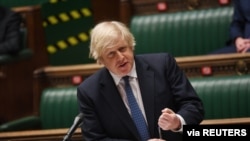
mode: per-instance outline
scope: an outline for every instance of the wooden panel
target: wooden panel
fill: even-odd
[[[3,141],[36,141],[34,140],[39,141],[62,141],[68,130],[69,129],[51,129],[47,130],[38,130],[22,131],[8,132],[4,132],[0,133],[0,140]],[[80,128],[78,128],[75,132],[71,139],[71,141],[84,141],[82,136]]]
[[[231,4],[230,0],[229,3],[224,5],[220,4],[218,0],[132,0],[132,6],[134,10],[133,16],[134,15],[153,14],[157,13],[166,12],[174,12],[187,10],[191,10],[209,8],[214,7],[225,6]],[[167,10],[165,11],[159,11],[157,8],[157,4],[159,4],[160,3],[165,3],[167,6]]]
[[[119,0],[109,0],[108,2],[103,0],[91,0],[93,9],[94,19],[95,23],[98,23],[102,21],[109,20],[119,20]]]
[[[27,34],[28,48],[32,49],[33,53],[33,56],[25,60],[22,60],[6,64],[0,66],[0,97],[1,101],[0,106],[0,124],[28,115],[33,114],[33,71],[38,68],[45,66],[48,66],[48,60],[47,53],[45,48],[45,44],[42,23],[41,15],[39,6],[27,6],[23,7],[16,7],[12,9],[19,13],[23,16],[24,20],[24,25],[27,29]]]
[[[178,64],[188,77],[201,77],[231,75],[242,75],[250,73],[249,67],[250,69],[250,54],[224,54],[220,55],[215,55],[199,56],[179,57],[175,57]],[[34,92],[34,107],[35,107],[34,111],[37,115],[39,111],[39,106],[38,104],[40,100],[40,96],[43,89],[47,87],[65,87],[70,86],[77,85],[89,76],[104,66],[96,64],[84,64],[82,65],[60,66],[50,66],[38,69],[34,71],[34,85],[35,83]],[[201,69],[210,70],[212,74],[203,74]],[[73,79],[81,80],[77,83],[73,83]]]
[[[36,6],[28,6],[18,7],[14,7],[13,10],[23,15],[24,21],[24,23],[27,29],[28,33],[27,32],[28,47],[31,48],[34,53],[34,55],[32,59],[34,62],[32,65],[36,68],[48,65],[48,56],[46,48],[45,37],[44,29],[42,25],[42,20],[41,9],[39,5],[34,5]]]
[[[155,14],[159,13],[170,12],[174,12],[192,10],[203,9],[207,8],[220,7],[231,5],[231,1],[229,0],[227,4],[220,4],[218,0],[120,0],[120,15],[119,20],[127,24],[129,24],[132,16],[135,15]],[[166,4],[166,10],[162,11],[163,10],[158,10],[157,5],[161,3],[164,4]]]
[[[234,75],[242,75],[246,74],[250,72],[249,67],[250,69],[250,54],[248,53],[244,54],[240,54],[234,53],[232,54],[211,55],[203,56],[181,57],[176,57],[177,62],[181,68],[185,72],[188,77],[196,77],[213,76]],[[203,75],[202,73],[202,69],[206,67],[212,70],[211,75]]]
[[[32,141],[36,140],[43,141],[62,141],[68,130],[69,129],[51,129],[47,130],[37,130],[25,131],[5,132],[0,133],[0,140],[3,141],[12,141],[10,140],[17,141]],[[205,120],[201,122],[201,125],[240,125],[238,124],[250,125],[250,119],[249,117],[245,117],[243,118],[239,118],[221,119]],[[79,128],[78,128],[73,135],[71,139],[71,141],[84,141],[84,139],[81,133],[81,129]]]
[[[201,125],[220,125],[218,124],[227,125],[231,125],[235,124],[237,125],[241,124],[250,125],[250,119],[249,117],[245,117],[243,118],[233,118],[223,119],[219,119],[203,120],[201,123]]]
[[[210,55],[200,56],[177,57],[175,58],[177,62],[181,69],[185,72],[188,77],[200,77],[207,76],[202,74],[201,69],[204,67],[210,67],[212,71],[211,76],[226,75],[241,75],[249,73],[250,63],[250,53],[242,54],[233,53],[233,54]],[[39,81],[39,79],[48,81],[50,86],[63,86],[72,85],[72,77],[76,76],[80,76],[83,80],[87,77],[92,74],[96,71],[103,67],[102,65],[94,64],[84,64],[80,65],[58,66],[49,66],[38,69],[34,71],[34,79]]]
[[[103,66],[96,64],[84,64],[83,65],[79,65],[59,66],[50,66],[38,69],[34,71],[34,101],[33,99],[34,113],[35,115],[39,115],[39,106],[41,93],[44,88],[49,87],[65,87],[70,86],[77,85],[86,78],[91,75],[98,70]],[[72,79],[76,77],[82,80],[78,83],[72,83]]]

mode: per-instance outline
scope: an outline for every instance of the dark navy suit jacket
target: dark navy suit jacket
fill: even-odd
[[[158,125],[158,119],[161,114],[161,110],[167,107],[170,108],[183,117],[188,124],[199,124],[203,119],[204,115],[203,106],[201,101],[183,72],[178,66],[174,58],[168,54],[164,53],[157,54],[139,55],[135,56],[136,69],[146,115],[151,138],[158,138],[159,134],[157,129]],[[79,85],[77,92],[79,102],[80,112],[84,113],[84,118],[82,128],[84,139],[88,141],[93,140],[123,140],[138,141],[139,135],[133,122],[124,104],[112,77],[106,68],[103,68],[83,81],[83,83]],[[170,131],[162,132],[164,138],[168,141],[182,141],[182,134]]]
[[[249,38],[250,40],[250,0],[234,0],[233,3],[234,12],[230,26],[230,39],[226,42],[226,46],[222,48],[211,53],[212,54],[231,53],[235,53],[237,52],[235,44],[235,39],[238,37]],[[250,52],[250,48],[249,50],[246,52]]]
[[[250,1],[248,0],[234,0],[234,10],[233,19],[230,28],[231,41],[234,42],[234,41],[236,37],[240,37],[249,38],[250,40]]]

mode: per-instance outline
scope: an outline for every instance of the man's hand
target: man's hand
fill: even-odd
[[[162,113],[160,117],[159,116],[158,125],[162,128],[160,129],[167,130],[177,130],[181,128],[181,122],[180,120],[175,113],[176,112],[174,112],[170,109],[168,108],[166,108],[162,110]]]

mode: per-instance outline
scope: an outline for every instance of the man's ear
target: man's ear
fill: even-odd
[[[103,62],[101,58],[100,57],[97,61],[97,62],[99,65],[103,65]]]

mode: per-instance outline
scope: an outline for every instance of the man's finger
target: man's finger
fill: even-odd
[[[171,114],[174,113],[171,109],[167,108],[165,108],[162,112]]]

